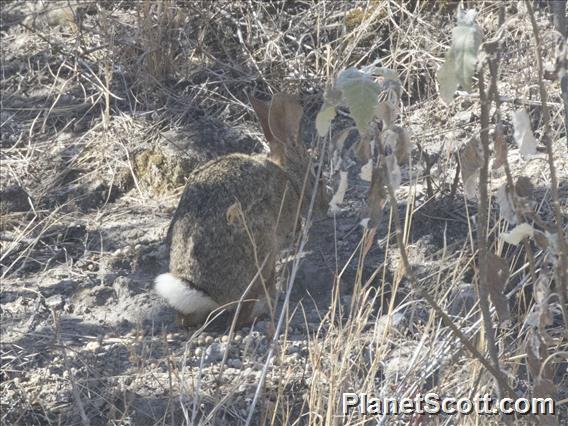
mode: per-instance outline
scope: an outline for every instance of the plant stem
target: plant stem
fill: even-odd
[[[397,239],[399,249],[404,266],[406,274],[409,278],[412,287],[419,297],[424,299],[442,319],[445,325],[449,327],[453,333],[470,353],[494,376],[500,387],[509,395],[514,395],[514,392],[507,382],[501,371],[493,366],[477,349],[474,345],[437,303],[431,295],[418,286],[418,281],[416,276],[410,265],[404,243],[403,232],[400,223],[400,216],[398,212],[396,198],[391,185],[388,183],[386,184],[393,213]]]
[[[525,2],[530,19],[536,43],[536,54],[538,73],[538,82],[542,107],[542,117],[544,125],[542,140],[546,148],[548,164],[550,169],[551,189],[555,222],[560,250],[558,262],[556,266],[557,285],[558,287],[557,292],[559,296],[565,326],[568,330],[568,309],[567,304],[568,294],[568,244],[563,229],[563,218],[559,199],[558,182],[554,160],[554,156],[550,134],[550,115],[547,103],[547,94],[543,78],[542,43],[533,9],[530,1],[525,0]]]
[[[489,205],[488,182],[488,170],[490,153],[489,142],[489,117],[490,101],[485,90],[485,81],[482,69],[478,74],[478,80],[481,108],[480,118],[481,122],[480,139],[483,151],[483,162],[479,174],[479,186],[480,194],[479,199],[477,233],[478,257],[478,272],[477,289],[488,348],[489,355],[493,363],[494,368],[502,375],[499,364],[499,359],[489,304],[488,271],[488,265],[487,261],[489,245],[487,232],[488,224],[488,211]],[[500,399],[504,396],[504,389],[502,386],[502,380],[497,380],[498,389]]]

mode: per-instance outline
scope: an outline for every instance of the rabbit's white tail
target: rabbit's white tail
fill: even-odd
[[[185,282],[181,279],[170,273],[165,273],[156,277],[155,282],[155,290],[161,296],[174,308],[178,311],[184,314],[207,313],[215,309],[219,306],[216,302],[200,290],[192,288]]]

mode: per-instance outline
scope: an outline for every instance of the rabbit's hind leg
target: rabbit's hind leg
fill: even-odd
[[[275,309],[277,300],[278,293],[276,286],[276,279],[275,270],[273,269],[270,274],[270,278],[266,280],[266,288],[261,288],[259,292],[259,296],[254,305],[252,312],[252,316],[255,317],[267,316],[274,320]]]
[[[204,324],[207,319],[210,312],[200,311],[202,312],[196,312],[188,314],[183,314],[185,313],[178,312],[176,316],[176,325],[180,327],[187,328],[191,328],[200,326]]]
[[[237,325],[240,327],[251,324],[256,318],[265,317],[269,317],[273,319],[277,299],[276,278],[275,267],[272,267],[268,274],[267,280],[266,278],[263,284],[259,285],[255,290],[254,294],[247,298],[248,300],[243,302],[237,320]]]

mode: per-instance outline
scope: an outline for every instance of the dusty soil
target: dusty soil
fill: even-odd
[[[104,118],[104,103],[88,104],[81,86],[94,75],[74,79],[68,66],[73,37],[66,16],[31,11],[29,3],[13,2],[2,6],[2,137],[1,204],[2,284],[0,292],[2,377],[1,417],[3,424],[188,424],[192,419],[214,424],[240,424],[245,422],[271,342],[272,323],[266,319],[236,332],[231,341],[224,326],[217,324],[205,330],[182,330],[174,324],[174,312],[153,293],[153,277],[167,270],[164,239],[186,177],[197,165],[229,152],[257,153],[265,150],[259,127],[248,105],[240,105],[240,123],[229,122],[222,111],[212,116],[205,102],[195,102],[183,88],[167,81],[169,93],[160,106],[136,111],[126,107],[128,91],[120,91],[109,119]],[[401,267],[388,212],[383,219],[374,244],[361,265],[357,249],[364,231],[360,224],[369,185],[358,179],[359,165],[350,167],[350,187],[339,213],[314,220],[291,294],[288,315],[252,424],[266,423],[282,393],[289,396],[282,412],[297,418],[279,417],[276,423],[285,424],[306,415],[306,400],[311,378],[313,350],[310,343],[325,336],[330,315],[340,322],[349,318],[355,290],[362,283],[378,290],[363,336],[372,337],[371,328],[385,320],[412,349],[416,343],[411,332],[429,322],[428,306],[413,296],[407,279],[401,279]],[[462,317],[475,303],[468,237],[477,203],[464,204],[460,188],[455,196],[450,195],[456,165],[451,154],[465,137],[477,131],[478,100],[467,97],[449,111],[433,99],[407,106],[404,116],[413,138],[435,159],[431,172],[435,179],[436,198],[427,194],[422,154],[415,144],[412,150],[412,166],[403,168],[403,184],[397,192],[399,214],[406,216],[409,194],[414,194],[412,222],[408,236],[408,250],[421,283],[427,285],[448,265],[464,267],[443,307],[453,316]],[[514,173],[531,177],[536,187],[535,198],[545,219],[550,219],[550,195],[542,151],[527,163],[521,159],[509,131],[510,161]],[[414,350],[398,344],[383,356],[382,382],[393,383]],[[565,136],[555,147],[564,214],[568,208],[568,154]],[[321,92],[307,95],[306,142],[312,142],[314,113],[321,102]],[[295,257],[289,255],[279,263],[281,281],[285,283]],[[82,25],[91,29],[101,11],[84,9]],[[116,71],[112,87],[122,87],[132,76],[121,77]],[[504,173],[497,171],[491,176],[494,189],[504,182]],[[116,15],[128,22],[133,12],[126,6]],[[57,92],[49,87],[63,78],[69,84]],[[561,395],[568,397],[566,377],[558,382]],[[396,296],[387,319],[393,282],[397,283]],[[437,374],[431,374],[423,387],[434,386]],[[444,362],[450,364],[456,355],[450,353]],[[520,280],[513,278],[509,285],[514,289]],[[334,177],[326,176],[331,190]],[[55,80],[50,72],[61,73]]]

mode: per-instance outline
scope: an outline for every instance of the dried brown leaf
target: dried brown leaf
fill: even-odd
[[[395,130],[398,134],[398,142],[396,146],[395,153],[397,160],[398,164],[401,165],[406,163],[410,154],[411,148],[411,143],[409,135],[406,129],[401,127],[395,127]]]
[[[394,120],[394,112],[392,106],[387,102],[382,101],[378,104],[376,108],[376,112],[375,114],[377,118],[383,121],[384,128],[387,129],[391,128]]]
[[[552,369],[547,366],[543,366],[544,361],[548,355],[548,350],[547,346],[541,337],[534,330],[530,330],[525,345],[525,349],[527,357],[527,363],[528,369],[533,380],[533,389],[532,396],[535,398],[549,398],[556,399],[558,393],[555,385],[552,379],[553,375]],[[538,415],[538,424],[547,425],[557,425],[554,415]]]
[[[469,142],[464,145],[460,151],[459,156],[461,167],[462,178],[464,185],[464,191],[468,199],[469,198],[474,198],[476,193],[478,171],[482,164],[482,159],[483,159],[479,142],[477,138],[472,138]]]
[[[550,280],[547,273],[542,271],[537,280],[534,287],[534,292],[533,296],[535,301],[535,308],[538,315],[538,330],[540,335],[545,341],[549,341],[550,337],[546,330],[546,326],[553,324],[553,317],[549,307],[550,299],[549,301],[550,291]]]
[[[495,126],[494,141],[495,160],[491,168],[496,169],[504,165],[507,159],[507,145],[506,145],[504,129],[503,125],[499,123]]]
[[[408,160],[410,152],[410,138],[407,131],[403,127],[396,126],[391,129],[387,129],[383,134],[384,144],[389,147],[391,151],[395,154],[398,164],[401,165],[405,164]]]
[[[368,207],[369,227],[376,227],[380,222],[382,218],[384,206],[385,206],[387,198],[387,192],[385,184],[386,183],[385,176],[386,172],[384,164],[374,169],[368,196]]]
[[[531,376],[535,378],[539,376],[543,358],[546,356],[546,349],[544,344],[535,332],[531,330],[525,343],[525,349],[527,356],[527,365]]]
[[[400,167],[398,165],[395,155],[391,153],[391,155],[386,156],[384,160],[387,168],[388,174],[388,179],[391,186],[393,190],[397,190],[400,186],[402,178],[401,173]]]
[[[515,190],[516,194],[520,197],[530,198],[534,191],[534,186],[531,181],[529,177],[523,176],[519,176],[515,184]]]
[[[504,293],[505,286],[509,276],[509,269],[506,261],[500,257],[493,253],[489,252],[487,256],[487,278],[489,289],[489,295],[492,302],[496,309],[499,320],[501,324],[510,319],[510,313],[508,301]]]
[[[367,163],[372,157],[372,149],[370,141],[366,138],[362,138],[354,147],[354,151],[356,156],[359,161],[363,163]]]
[[[334,149],[339,151],[340,153],[343,149],[343,147],[346,140],[352,130],[356,130],[356,128],[354,127],[349,127],[336,134],[336,135],[332,140],[332,145]]]
[[[507,183],[503,183],[497,190],[495,195],[495,199],[499,207],[499,213],[502,218],[511,224],[516,224],[518,220],[513,204],[512,198],[508,187]]]
[[[549,244],[546,236],[543,232],[536,230],[535,229],[533,236],[533,238],[535,242],[540,249],[545,250],[547,249]]]
[[[377,228],[378,227],[374,226],[368,230],[369,231],[365,233],[365,240],[363,243],[363,254],[366,256],[371,248],[375,240]]]

